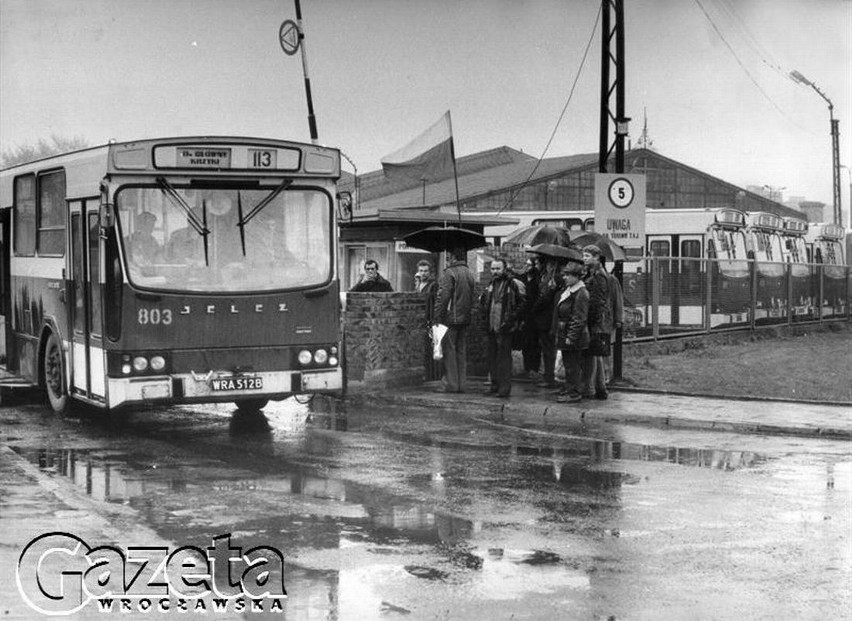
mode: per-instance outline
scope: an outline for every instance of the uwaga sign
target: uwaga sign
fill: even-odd
[[[646,199],[645,176],[640,174],[600,173],[595,175],[595,231],[609,238],[622,247],[637,247],[645,249],[645,217]]]
[[[246,550],[231,545],[230,533],[214,537],[210,547],[183,546],[174,550],[164,547],[139,546],[123,549],[107,545],[92,547],[75,535],[63,532],[52,532],[37,537],[28,544],[19,558],[16,575],[18,588],[25,602],[36,611],[51,616],[69,616],[92,604],[102,613],[148,612],[166,614],[174,613],[261,612],[283,613],[286,591],[283,579],[283,555],[279,550],[264,545]]]

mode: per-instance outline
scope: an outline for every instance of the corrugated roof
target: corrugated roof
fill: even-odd
[[[494,193],[504,192],[531,183],[537,182],[585,169],[597,171],[598,159],[597,153],[548,158],[540,161],[533,157],[505,146],[457,159],[459,197],[461,202]],[[380,169],[359,177],[360,184],[359,211],[374,213],[379,210],[425,208],[456,204],[456,188],[452,177],[426,185],[424,202],[424,187],[414,179],[410,182],[389,182]],[[783,216],[804,218],[802,213],[691,167],[646,149],[635,149],[627,153],[628,157],[648,156],[731,188],[735,192],[742,191],[761,204],[761,209]],[[353,177],[348,176],[350,190]]]
[[[460,200],[523,185],[528,180],[533,182],[562,174],[569,170],[597,165],[597,154],[587,154],[546,159],[539,162],[534,158],[515,151],[520,157],[514,157],[506,161],[492,151],[479,154],[486,156],[471,162],[471,166],[460,167],[458,180]],[[426,199],[425,206],[423,199],[424,190],[422,183],[394,193],[382,194],[376,198],[366,198],[363,185],[361,187],[360,210],[373,211],[380,209],[401,209],[454,204],[456,199],[455,181],[452,177],[436,183],[427,183],[425,190]]]
[[[460,216],[454,211],[447,210],[405,209],[382,209],[377,213],[355,216],[352,222],[341,221],[341,226],[355,226],[362,225],[375,226],[377,221],[386,222],[408,222],[430,224],[439,224],[458,225]],[[462,224],[473,224],[487,226],[508,225],[520,223],[517,218],[484,215],[463,212],[461,218]]]

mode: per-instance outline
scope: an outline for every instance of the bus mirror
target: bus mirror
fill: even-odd
[[[347,219],[351,221],[353,217],[353,206],[352,195],[349,191],[344,191],[337,194],[338,203],[338,217],[341,219]]]
[[[101,226],[108,229],[114,227],[114,205],[106,203],[101,205],[100,210],[100,218]]]

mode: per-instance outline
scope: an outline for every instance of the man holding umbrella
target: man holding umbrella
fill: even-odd
[[[547,388],[556,388],[555,373],[556,345],[552,330],[553,316],[557,293],[561,285],[561,278],[559,274],[559,267],[569,261],[582,262],[582,255],[575,249],[549,244],[537,244],[526,251],[539,257],[541,268],[536,286],[532,290],[528,303],[529,312],[528,319],[536,333],[540,344],[543,366],[542,380],[537,386]]]
[[[471,322],[471,317],[475,296],[475,278],[466,264],[467,252],[464,246],[456,246],[450,252],[452,260],[439,279],[437,297],[433,314],[433,322],[446,325],[449,329],[442,340],[443,358],[445,373],[445,384],[440,392],[465,392],[467,377],[466,369],[467,345],[467,329]]]
[[[403,240],[409,245],[434,252],[448,251],[451,261],[439,280],[432,318],[434,324],[444,324],[448,329],[441,342],[445,372],[444,385],[438,392],[465,392],[466,383],[467,329],[471,322],[471,316],[475,299],[475,280],[466,263],[468,250],[487,245],[484,236],[480,233],[459,227],[445,226],[432,226],[404,236]]]

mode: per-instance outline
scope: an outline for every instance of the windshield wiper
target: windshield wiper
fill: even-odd
[[[203,237],[203,241],[205,257],[205,265],[209,266],[208,249],[208,236],[210,232],[206,225],[206,200],[202,200],[202,220],[197,216],[183,198],[169,182],[165,178],[159,177],[155,180],[162,191],[172,203],[180,208],[186,216],[189,224],[197,233]]]
[[[241,199],[241,194],[238,189],[237,202],[239,223],[238,224],[240,231],[240,235],[241,245],[243,257],[247,256],[246,255],[245,236],[245,231],[243,223],[243,213]]]
[[[253,208],[249,213],[244,216],[240,212],[240,219],[237,225],[242,229],[250,221],[264,208],[292,183],[292,180],[285,180],[276,188]]]
[[[172,203],[180,208],[186,216],[189,223],[198,234],[206,237],[210,232],[203,221],[199,219],[192,209],[169,182],[163,178],[157,178],[157,182],[164,194],[170,199]]]

